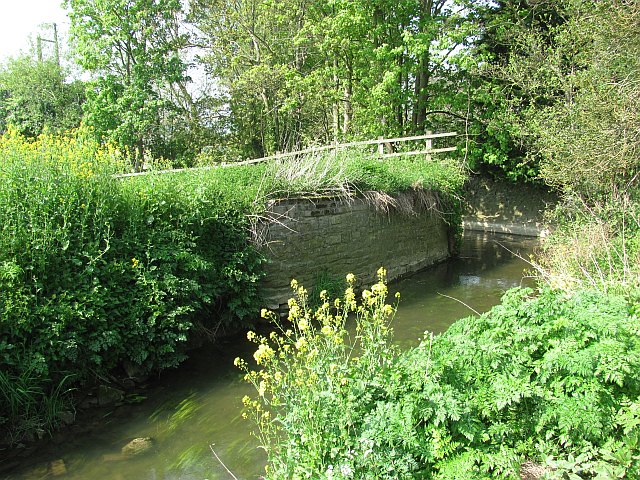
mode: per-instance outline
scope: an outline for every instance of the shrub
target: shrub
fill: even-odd
[[[126,361],[150,371],[174,366],[184,358],[187,339],[197,325],[212,331],[233,325],[236,320],[253,315],[262,258],[248,239],[249,222],[246,213],[254,198],[249,187],[259,172],[235,171],[222,180],[213,173],[179,178],[157,175],[118,179],[112,175],[122,169],[117,152],[99,147],[80,132],[65,138],[44,135],[31,143],[9,131],[0,141],[0,317],[0,361],[8,383],[27,378],[35,398],[43,398],[69,374],[78,385],[104,375]],[[0,413],[11,430],[22,431],[22,420],[6,410],[4,401]]]
[[[255,371],[243,360],[236,360],[258,392],[255,399],[245,397],[246,414],[253,418],[268,455],[268,478],[427,478],[440,479],[519,478],[523,463],[535,462],[554,478],[636,478],[640,473],[640,404],[640,333],[637,314],[639,307],[622,298],[588,290],[571,296],[558,291],[544,290],[535,298],[531,289],[509,290],[500,305],[483,315],[460,320],[438,338],[427,335],[420,346],[401,354],[392,344],[389,324],[395,309],[386,303],[383,270],[378,283],[364,292],[361,305],[356,305],[353,289],[348,287],[344,300],[324,303],[315,313],[306,308],[306,290],[294,284],[299,300],[291,300],[290,325],[281,325],[271,313],[265,315],[275,321],[276,331],[267,338],[250,332],[249,337],[258,344]],[[356,312],[355,337],[351,337],[345,323],[349,312]]]

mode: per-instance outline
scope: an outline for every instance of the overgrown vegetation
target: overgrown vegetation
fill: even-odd
[[[510,290],[499,305],[484,315],[461,320],[437,338],[427,334],[419,346],[402,354],[392,343],[391,323],[396,308],[388,303],[384,269],[379,269],[379,281],[357,303],[351,274],[344,298],[332,300],[322,292],[323,303],[318,309],[310,309],[306,290],[292,281],[296,298],[289,301],[289,320],[281,323],[273,313],[262,312],[277,328],[268,338],[250,332],[247,337],[259,345],[254,355],[257,370],[241,359],[235,360],[258,393],[254,398],[244,397],[245,413],[256,422],[258,436],[268,455],[267,478],[379,479],[420,478],[443,479],[517,478],[532,465],[550,478],[636,478],[640,473],[640,430],[639,403],[640,334],[637,302],[624,297],[586,290],[571,296],[559,290],[544,289],[534,296],[531,289]],[[355,316],[355,329],[347,326],[349,315]]]
[[[190,332],[198,328],[215,333],[217,329],[231,326],[234,318],[247,318],[255,308],[262,257],[248,239],[247,207],[254,199],[246,194],[259,179],[259,171],[236,170],[224,175],[183,176],[179,179],[153,175],[130,179],[113,178],[119,165],[117,152],[102,149],[83,134],[61,138],[45,135],[30,143],[11,131],[0,139],[0,226],[0,358],[3,374],[13,388],[2,389],[1,415],[3,431],[18,432],[35,427],[47,429],[58,421],[56,409],[44,414],[38,407],[62,384],[82,385],[106,374],[128,362],[148,371],[177,365],[185,356],[185,348]],[[33,408],[11,408],[18,393],[39,404]],[[17,389],[18,380],[27,378],[28,390]]]
[[[264,214],[268,200],[299,194],[354,194],[374,189],[395,193],[412,188],[433,188],[445,202],[453,203],[464,179],[458,163],[403,160],[391,166],[374,158],[345,152],[342,156],[304,159],[294,164],[263,164],[122,177],[128,162],[117,149],[101,146],[84,129],[62,136],[43,134],[31,142],[12,129],[0,138],[0,362],[2,369],[0,425],[15,440],[25,432],[48,431],[58,422],[61,410],[69,407],[69,389],[106,377],[115,369],[131,365],[144,372],[175,366],[185,358],[185,350],[194,332],[214,337],[224,330],[241,326],[243,320],[255,318],[259,310],[258,281],[261,277],[263,257],[249,238],[253,219]]]
[[[244,399],[248,414],[253,416],[269,457],[267,478],[427,478],[431,479],[530,478],[587,479],[636,478],[640,476],[639,367],[640,355],[638,306],[640,278],[640,223],[638,197],[638,30],[640,10],[636,2],[491,2],[477,50],[476,77],[471,102],[476,113],[493,117],[470,126],[478,140],[486,136],[489,144],[470,153],[477,166],[502,169],[513,179],[539,179],[556,188],[564,200],[553,215],[557,227],[536,262],[538,288],[507,291],[500,304],[486,314],[457,321],[445,334],[434,337],[427,334],[419,347],[400,354],[390,342],[389,323],[395,307],[385,304],[383,280],[364,292],[361,305],[355,305],[352,289],[337,305],[327,300],[317,311],[305,307],[305,291],[298,288],[299,299],[292,304],[291,324],[280,325],[272,338],[252,337],[259,345],[255,356],[257,370],[239,362],[258,391],[256,397]],[[356,314],[357,333],[350,335],[343,305]]]

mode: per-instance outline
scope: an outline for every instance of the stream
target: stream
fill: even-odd
[[[72,428],[37,450],[22,457],[19,465],[12,473],[0,475],[2,479],[30,480],[56,478],[79,480],[196,480],[232,479],[226,467],[239,479],[256,480],[263,471],[265,456],[250,433],[251,425],[241,418],[241,398],[252,391],[242,380],[242,375],[233,365],[234,357],[250,358],[255,346],[241,336],[220,341],[213,346],[198,350],[178,369],[164,372],[160,378],[151,382],[142,402],[99,411],[99,417],[90,428]],[[533,283],[523,275],[528,266],[524,260],[539,244],[539,239],[478,232],[465,232],[461,256],[389,284],[391,293],[401,291],[400,307],[393,325],[396,343],[406,348],[417,345],[426,330],[441,333],[456,319],[489,310],[508,288]],[[153,437],[151,451],[127,459],[120,454],[120,449],[133,438]]]

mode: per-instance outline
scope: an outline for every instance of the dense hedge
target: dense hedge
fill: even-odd
[[[81,137],[58,138],[44,137],[32,144],[7,134],[0,146],[2,157],[0,168],[0,351],[4,399],[0,413],[12,431],[28,430],[50,415],[45,412],[27,412],[19,397],[19,385],[27,385],[44,399],[65,378],[65,385],[78,384],[105,374],[126,361],[147,371],[177,365],[184,357],[187,338],[196,325],[211,330],[228,326],[234,318],[246,318],[257,311],[257,281],[261,275],[261,257],[249,240],[247,214],[249,195],[241,197],[235,185],[258,183],[251,170],[233,172],[222,181],[213,176],[150,176],[120,179],[114,177],[117,153],[101,150]],[[33,410],[49,408],[38,400],[24,398]],[[14,414],[3,408],[17,402]]]

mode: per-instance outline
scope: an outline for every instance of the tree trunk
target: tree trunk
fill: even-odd
[[[333,78],[334,86],[337,98],[334,99],[332,107],[332,121],[333,137],[333,141],[337,143],[339,138],[339,130],[340,102],[339,97],[340,87],[340,83],[338,75],[338,62],[337,53],[334,53],[333,64]]]
[[[347,72],[347,76],[346,81],[344,87],[344,101],[343,124],[342,130],[343,136],[346,136],[350,128],[352,117],[352,103],[351,103],[353,87],[353,68],[351,60],[347,58],[346,64]]]

